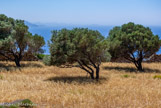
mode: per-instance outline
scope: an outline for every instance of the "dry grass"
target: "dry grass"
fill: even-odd
[[[75,67],[73,68],[60,68],[52,66],[51,67],[45,66],[39,62],[23,62],[23,66],[20,70],[14,67],[14,63],[8,62],[0,62],[0,88],[1,86],[0,93],[0,103],[7,102],[11,102],[20,99],[24,99],[28,98],[38,105],[37,108],[64,108],[62,107],[69,108],[161,108],[161,79],[154,79],[153,77],[156,75],[161,75],[161,63],[154,63],[148,64],[144,63],[144,67],[146,68],[144,73],[137,73],[133,64],[119,63],[104,63],[101,68],[101,79],[98,83],[87,78],[86,79],[87,74],[80,69]]]

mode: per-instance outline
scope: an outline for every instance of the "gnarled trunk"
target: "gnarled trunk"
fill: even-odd
[[[140,61],[135,61],[134,63],[138,71],[141,71],[139,72],[143,71],[142,64],[142,60],[138,60]]]
[[[138,61],[137,63],[137,67],[138,71],[143,71],[142,65],[142,61]]]
[[[91,80],[92,79],[94,79],[94,73],[90,73]]]
[[[100,70],[99,65],[96,69],[96,80],[100,79],[99,78],[99,72]]]
[[[17,67],[21,67],[20,63],[20,59],[17,57],[15,57],[15,60],[14,60]]]
[[[84,70],[89,74],[90,74],[91,79],[94,79],[94,70],[89,66],[82,60],[78,60],[78,62],[80,66],[80,68]]]
[[[82,60],[78,60],[78,62],[80,66],[80,68],[84,70],[89,74],[90,74],[91,79],[96,79],[98,82],[99,78],[100,64],[97,65],[92,62],[91,62],[93,65],[92,64],[93,68],[88,65]],[[96,72],[96,77],[94,77],[94,73]],[[96,71],[93,70],[94,67]]]

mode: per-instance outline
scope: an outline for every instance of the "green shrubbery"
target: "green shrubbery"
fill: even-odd
[[[1,76],[0,74],[0,80],[4,79],[3,78],[2,74]]]
[[[44,64],[49,66],[50,64],[51,66],[51,56],[49,55],[45,55],[43,58],[43,62]]]
[[[18,108],[22,107],[29,108],[33,108],[34,104],[31,100],[27,99],[24,99],[24,100],[17,102],[13,103],[15,102],[11,103],[9,103],[4,105],[0,105],[0,108]]]
[[[152,78],[157,79],[161,79],[161,75],[156,75]]]
[[[126,74],[125,74],[120,77],[127,78],[136,78],[136,76],[133,76]]]
[[[121,77],[127,78],[130,77],[130,76],[126,74]]]
[[[43,60],[43,59],[45,55],[46,54],[38,54],[36,55],[39,60]]]

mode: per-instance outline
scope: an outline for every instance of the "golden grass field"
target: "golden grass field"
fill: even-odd
[[[22,68],[18,69],[14,67],[14,63],[10,62],[0,62],[0,103],[7,102],[12,102],[16,100],[23,99],[29,99],[33,101],[33,102],[37,104],[37,108],[161,108],[161,79],[154,79],[153,77],[156,75],[161,75],[161,63],[144,63],[142,67],[146,68],[144,73],[137,73],[133,64],[127,63],[102,63],[100,75],[101,77],[99,82],[93,81],[87,75],[84,71],[80,69],[75,67],[71,68],[62,68],[51,66],[45,66],[40,62],[22,62]]]

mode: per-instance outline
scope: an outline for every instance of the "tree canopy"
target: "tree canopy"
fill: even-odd
[[[33,36],[28,30],[28,26],[25,25],[23,20],[16,20],[12,18],[10,18],[2,14],[0,14],[0,55],[1,55],[5,57],[9,60],[15,61],[16,64],[19,68],[20,66],[20,62],[25,52],[26,54],[29,51],[33,52],[37,52],[45,43],[44,38],[41,36],[37,35],[37,34]]]
[[[76,62],[78,63],[80,68],[84,70],[88,73],[89,73],[92,79],[94,79],[94,72],[93,67],[96,71],[96,79],[99,79],[99,68],[101,64],[102,61],[109,61],[110,57],[110,53],[109,55],[108,50],[107,42],[101,34],[97,31],[91,30],[84,28],[75,28],[71,30],[63,29],[59,31],[52,31],[52,38],[50,44],[51,62],[52,65],[56,65],[58,66],[66,64],[72,64]]]
[[[134,63],[138,70],[142,71],[143,69],[141,64],[143,60],[148,58],[154,54],[159,50],[161,43],[158,35],[154,35],[149,27],[144,27],[143,25],[135,24],[131,22],[130,23],[122,25],[121,27],[114,27],[109,33],[109,35],[107,39],[109,41],[110,45],[110,50],[109,50],[112,56],[112,57],[116,58],[117,57],[123,57],[128,60]]]

